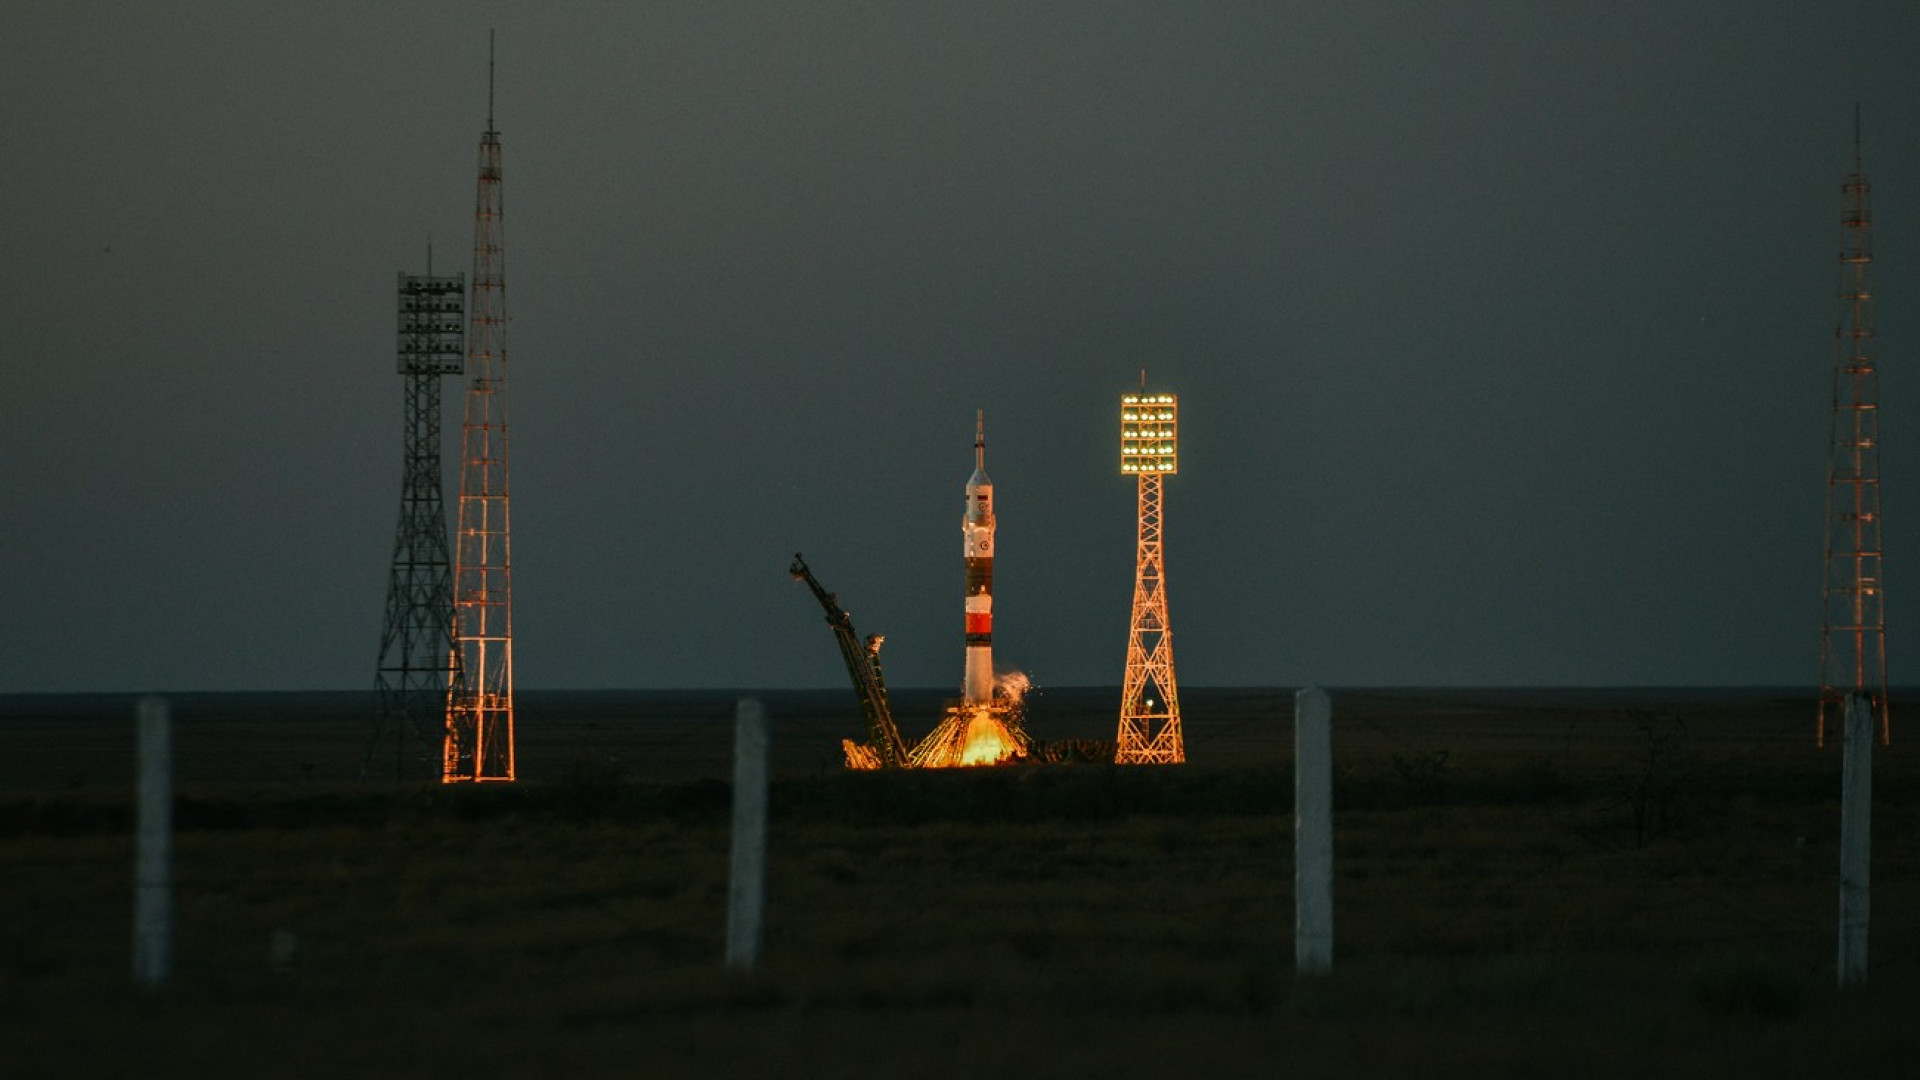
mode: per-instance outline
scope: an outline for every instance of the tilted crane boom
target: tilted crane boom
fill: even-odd
[[[878,654],[884,639],[881,635],[870,635],[861,644],[848,612],[838,606],[836,595],[828,592],[818,583],[800,554],[796,553],[789,572],[794,579],[805,582],[826,612],[826,620],[833,629],[855,689],[867,727],[870,747],[877,756],[881,767],[892,768],[906,766],[908,754],[898,729],[892,718]]]

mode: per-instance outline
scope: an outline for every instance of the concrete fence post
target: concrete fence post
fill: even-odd
[[[1296,809],[1295,830],[1296,969],[1303,974],[1325,974],[1331,970],[1333,953],[1332,794],[1331,710],[1329,694],[1315,686],[1298,691],[1295,698]]]
[[[757,964],[764,936],[764,895],[768,789],[768,722],[761,701],[745,697],[738,702],[736,712],[736,749],[726,963],[730,968],[749,969]]]
[[[1875,731],[1869,698],[1853,693],[1846,698],[1844,719],[1841,836],[1840,840],[1838,982],[1843,987],[1865,982],[1867,972],[1870,882],[1871,786],[1871,757]]]
[[[136,796],[136,836],[132,971],[135,984],[150,990],[159,988],[170,977],[173,912],[172,881],[172,817],[173,787],[170,707],[166,699],[150,696],[137,703],[138,786]]]

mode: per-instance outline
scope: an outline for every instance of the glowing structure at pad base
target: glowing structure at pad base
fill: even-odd
[[[991,706],[994,686],[992,655],[992,583],[996,521],[994,516],[992,483],[984,470],[984,410],[976,416],[975,467],[964,489],[965,507],[962,524],[965,595],[964,607],[965,659],[962,700],[969,707]]]
[[[964,702],[949,706],[934,729],[912,749],[907,760],[910,768],[944,768],[999,765],[1029,759],[1034,748],[1024,726],[1024,696],[1030,684],[1024,673],[1014,672],[1000,679],[995,686],[992,705],[976,705]]]
[[[1141,393],[1122,396],[1121,421],[1121,473],[1138,478],[1138,518],[1136,575],[1115,760],[1119,764],[1173,764],[1185,760],[1166,594],[1163,543],[1163,480],[1177,471],[1177,396],[1145,393]]]
[[[851,770],[860,771],[878,770],[883,767],[878,753],[870,744],[860,743],[850,739],[843,739],[842,744],[846,767]]]

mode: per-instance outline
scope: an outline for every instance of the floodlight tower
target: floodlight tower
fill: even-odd
[[[366,767],[386,742],[392,742],[396,777],[432,764],[434,750],[443,743],[449,687],[455,680],[458,658],[453,639],[453,604],[446,516],[442,491],[441,422],[441,377],[463,371],[465,275],[432,277],[430,254],[428,276],[398,275],[398,369],[404,380],[405,450],[400,512],[390,571],[385,620],[376,675],[376,708]]]
[[[1824,608],[1821,639],[1822,671],[1817,740],[1823,746],[1829,718],[1840,718],[1847,694],[1859,693],[1869,700],[1883,744],[1890,740],[1882,566],[1877,368],[1874,360],[1869,271],[1872,260],[1869,186],[1861,166],[1858,118],[1856,114],[1854,170],[1843,181],[1842,240],[1839,258],[1839,321],[1835,333],[1823,588]]]
[[[1185,761],[1166,596],[1162,540],[1164,479],[1177,471],[1177,396],[1146,392],[1143,373],[1141,393],[1124,395],[1121,400],[1121,473],[1136,476],[1138,483],[1138,532],[1136,576],[1115,762],[1121,764],[1179,763]]]
[[[493,121],[490,54],[489,111],[487,128],[480,143],[468,347],[468,376],[462,428],[463,454],[453,594],[458,671],[449,695],[443,754],[443,782],[515,780],[508,463],[506,332],[500,140]]]

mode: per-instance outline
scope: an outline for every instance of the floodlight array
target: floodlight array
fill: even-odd
[[[1177,472],[1177,396],[1170,394],[1128,394],[1122,396],[1121,429],[1121,473],[1126,474],[1172,474]]]

